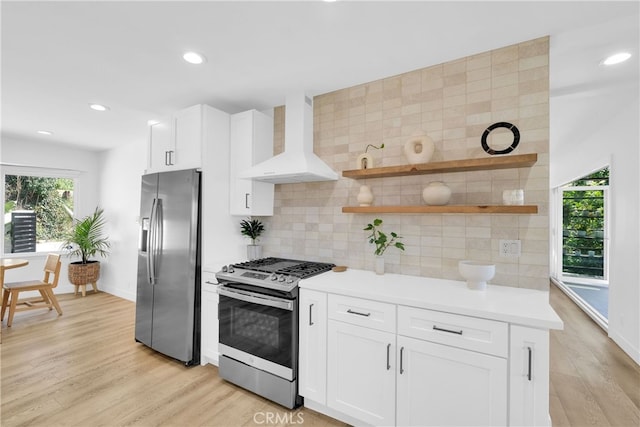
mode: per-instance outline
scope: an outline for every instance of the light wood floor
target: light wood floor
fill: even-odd
[[[59,318],[54,312],[36,311],[17,314],[11,329],[2,324],[0,422],[2,426],[188,426],[296,425],[315,426],[335,426],[343,424],[305,408],[289,411],[262,398],[223,381],[218,377],[216,368],[210,365],[187,368],[134,342],[135,304],[102,292],[84,298],[66,294],[59,298],[65,314]],[[550,302],[565,322],[565,330],[551,333],[551,415],[554,426],[638,426],[640,422],[640,369],[586,316],[557,289],[552,286]]]

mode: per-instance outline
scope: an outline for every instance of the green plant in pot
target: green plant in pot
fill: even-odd
[[[369,242],[375,245],[375,249],[374,254],[376,257],[375,270],[376,274],[384,274],[384,260],[383,255],[388,247],[395,247],[401,250],[405,249],[404,244],[398,240],[403,238],[394,232],[390,232],[387,236],[380,228],[383,222],[381,219],[376,218],[373,222],[368,224],[363,230],[366,231],[371,231],[371,234],[367,237]]]
[[[250,238],[252,242],[251,244],[247,246],[247,256],[249,260],[258,259],[262,257],[262,247],[256,243],[258,239],[265,229],[261,221],[254,219],[248,219],[246,220],[242,220],[240,224],[241,230],[241,234]]]
[[[70,262],[68,270],[68,276],[69,280],[75,287],[75,294],[81,286],[83,297],[86,293],[86,285],[91,284],[95,292],[97,292],[97,283],[100,273],[100,265],[99,261],[92,259],[96,254],[106,258],[111,244],[104,232],[106,222],[103,209],[96,207],[94,213],[79,220],[75,219],[74,224],[65,241],[62,247],[68,250],[69,256],[75,256],[80,257],[80,261]]]

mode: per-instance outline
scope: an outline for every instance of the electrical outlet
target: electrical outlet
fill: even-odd
[[[499,255],[503,257],[519,257],[521,254],[521,240],[502,240],[502,238],[499,242]]]

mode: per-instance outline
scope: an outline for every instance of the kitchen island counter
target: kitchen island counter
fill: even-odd
[[[501,321],[530,327],[546,329],[563,329],[563,322],[549,304],[549,292],[488,284],[486,290],[480,291],[467,289],[466,282],[461,281],[386,273],[382,275],[378,275],[371,271],[349,269],[343,273],[329,272],[299,281],[299,287],[306,289],[420,308]]]

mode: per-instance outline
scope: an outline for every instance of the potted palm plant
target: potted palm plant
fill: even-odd
[[[68,269],[68,277],[70,282],[75,286],[77,295],[78,288],[81,287],[83,296],[86,294],[86,284],[92,284],[95,293],[97,291],[97,283],[100,273],[100,262],[91,258],[97,254],[103,257],[107,257],[110,244],[107,236],[104,235],[104,227],[106,223],[103,209],[96,207],[94,213],[85,217],[80,220],[74,220],[74,224],[63,245],[64,248],[68,250],[69,256],[75,256],[80,257],[80,261],[75,261],[70,263]]]
[[[249,260],[253,260],[258,259],[262,257],[262,247],[256,244],[258,238],[264,230],[264,226],[259,220],[255,219],[249,219],[247,220],[242,220],[240,224],[241,228],[241,234],[250,238],[252,242],[250,245],[247,245],[247,255]]]

